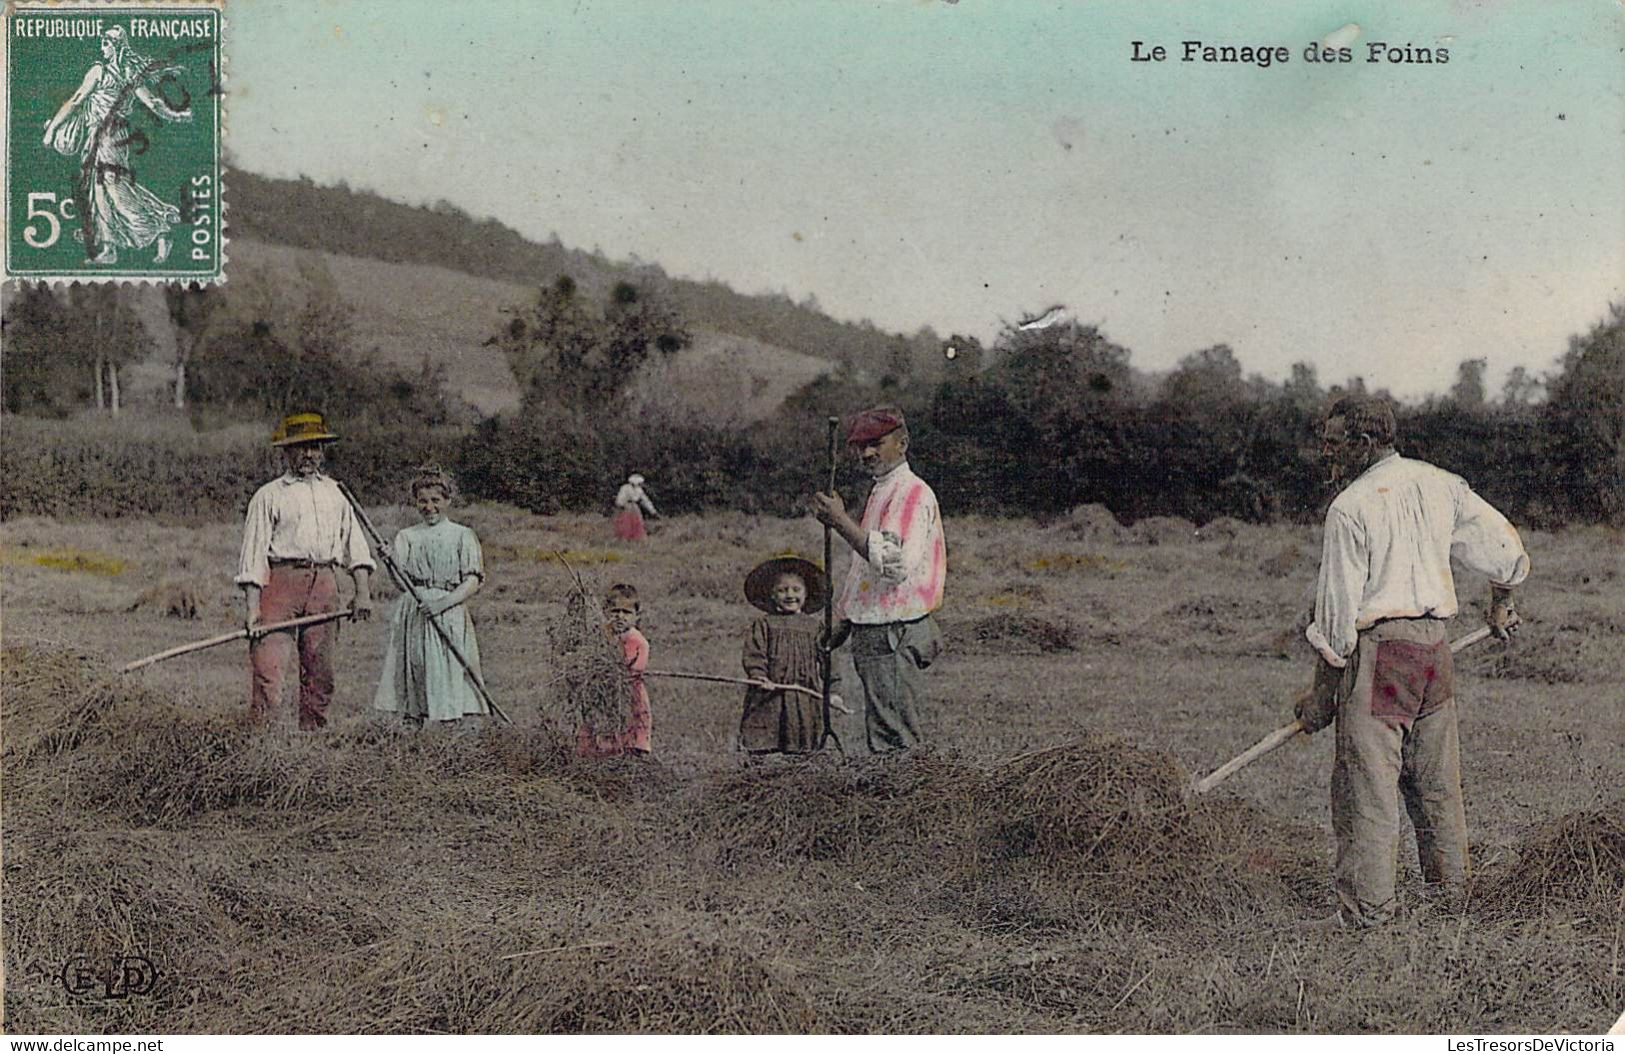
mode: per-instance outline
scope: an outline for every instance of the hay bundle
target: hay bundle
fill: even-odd
[[[166,580],[141,592],[126,609],[131,612],[143,609],[154,611],[166,617],[189,620],[198,620],[200,609],[205,606],[202,598],[208,594],[205,589],[189,581]]]
[[[1095,503],[1074,507],[1061,523],[1062,529],[1078,538],[1098,542],[1118,542],[1127,539],[1128,533],[1113,514],[1103,505]]]
[[[500,963],[502,976],[486,998],[471,1006],[466,1029],[478,1033],[806,1033],[817,1029],[817,1011],[807,990],[785,966],[761,955],[731,935],[663,931],[652,926],[601,940],[586,940],[550,953]]]
[[[1258,569],[1261,573],[1270,577],[1283,578],[1295,573],[1303,558],[1297,543],[1289,542],[1272,554],[1259,562]]]
[[[1231,542],[1244,532],[1246,526],[1241,521],[1229,516],[1219,516],[1205,523],[1195,531],[1195,540],[1199,542]]]
[[[728,773],[706,787],[685,818],[685,826],[698,844],[714,843],[717,865],[728,869],[750,859],[781,860],[788,857],[852,860],[860,832],[871,815],[869,803],[851,793],[851,785],[839,766],[823,759],[754,765]]]
[[[1001,767],[992,777],[992,801],[999,817],[990,835],[995,855],[1013,858],[1030,855],[1095,859],[1114,867],[1151,858],[1187,856],[1201,847],[1190,822],[1189,776],[1172,756],[1142,749],[1092,733],[1077,741],[1020,758]]]
[[[985,780],[979,771],[955,760],[921,751],[904,755],[840,759],[828,756],[752,765],[727,774],[706,786],[690,803],[683,821],[687,840],[714,848],[720,866],[731,868],[748,861],[778,863],[793,858],[836,861],[862,866],[867,873],[899,873],[934,867],[963,856],[974,841],[978,801],[984,796]]]
[[[84,775],[74,786],[89,806],[125,817],[133,826],[177,826],[204,814],[246,805],[302,813],[373,799],[381,773],[364,758],[308,737],[294,738],[251,727],[236,718],[202,714],[171,705],[153,704],[131,712],[129,719],[107,727],[107,743],[94,759],[86,759]]]
[[[1180,924],[1193,917],[1255,918],[1266,907],[1311,901],[1325,887],[1319,860],[1302,847],[1314,842],[1284,830],[1248,806],[1190,798],[1190,776],[1172,756],[1092,734],[1080,740],[1010,762],[994,773],[984,805],[988,819],[978,842],[979,878],[1011,872],[1039,883],[1069,888],[1080,907],[1130,914],[1155,924]]]
[[[613,638],[604,630],[605,618],[596,597],[588,593],[583,583],[570,595],[562,614],[546,621],[553,671],[549,687],[546,715],[558,729],[571,733],[581,725],[600,730],[618,730],[625,727],[630,716],[631,697],[627,673]]]
[[[1541,914],[1545,908],[1560,907],[1587,909],[1607,918],[1625,912],[1625,798],[1618,799],[1600,809],[1572,812],[1537,828],[1519,847],[1516,863],[1486,875],[1477,888],[1479,903],[1486,912],[1497,917],[1524,917]]]
[[[1196,541],[1196,527],[1190,520],[1175,516],[1152,516],[1136,521],[1129,530],[1134,541],[1147,546],[1184,544]]]
[[[1625,619],[1601,609],[1579,609],[1562,619],[1550,620],[1532,616],[1525,619],[1514,647],[1483,649],[1462,658],[1463,667],[1493,678],[1535,681],[1550,684],[1610,682],[1618,677],[1621,667],[1617,643],[1625,634]]]
[[[53,753],[76,748],[109,709],[128,698],[146,701],[151,698],[135,684],[97,674],[102,661],[84,652],[12,645],[0,652],[0,695],[4,696],[6,753],[23,759],[42,751]]]
[[[1077,651],[1077,627],[1066,617],[1053,619],[1034,614],[1023,614],[1007,610],[976,620],[969,628],[974,649],[1005,654],[1048,654]]]

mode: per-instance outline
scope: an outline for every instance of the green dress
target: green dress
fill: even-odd
[[[428,623],[409,594],[403,593],[390,610],[388,647],[373,708],[420,719],[447,720],[489,713],[473,682],[440,635]],[[447,519],[435,524],[420,523],[398,532],[391,551],[395,561],[424,600],[440,599],[457,588],[469,574],[484,578],[481,547],[472,529]],[[459,604],[439,614],[438,621],[476,672],[480,670],[479,648],[466,604]]]

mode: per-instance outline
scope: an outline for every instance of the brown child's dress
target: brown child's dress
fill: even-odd
[[[817,644],[820,622],[815,616],[800,614],[766,614],[752,622],[743,650],[743,667],[748,677],[786,685],[800,685],[816,693],[821,692],[822,678]],[[820,696],[801,692],[773,691],[754,687],[747,689],[740,729],[740,748],[750,752],[810,753],[819,749],[824,733],[822,702]]]

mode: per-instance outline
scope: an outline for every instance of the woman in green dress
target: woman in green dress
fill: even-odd
[[[374,702],[376,710],[399,713],[408,724],[421,725],[424,721],[445,722],[489,713],[469,674],[428,620],[437,620],[478,675],[480,664],[478,645],[466,603],[484,584],[482,549],[472,529],[448,519],[445,513],[456,488],[449,474],[435,467],[421,469],[411,484],[411,495],[423,521],[398,532],[389,553],[416,590],[419,600],[403,592],[390,611],[388,648]]]

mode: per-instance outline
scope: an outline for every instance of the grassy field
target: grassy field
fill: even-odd
[[[1052,524],[951,518],[949,598],[940,617],[950,650],[932,672],[934,750],[897,760],[863,757],[860,719],[842,719],[848,757],[748,766],[731,749],[741,695],[728,687],[652,680],[656,759],[583,764],[559,747],[561,700],[547,638],[571,583],[554,550],[599,584],[628,580],[642,591],[654,668],[733,674],[751,612],[739,594],[744,571],[768,554],[820,549],[815,524],[724,515],[666,520],[642,547],[613,543],[605,520],[476,507],[457,512],[485,541],[490,585],[473,603],[490,688],[519,725],[412,736],[367,711],[384,644],[377,623],[342,630],[334,724],[318,737],[292,733],[291,706],[268,733],[240,729],[248,679],[241,646],[226,646],[112,681],[115,664],[231,627],[237,527],[11,520],[0,531],[0,585],[4,585],[4,909],[6,1026],[13,1031],[1247,1031],[1596,1032],[1625,1008],[1625,675],[1622,535],[1596,529],[1527,536],[1535,571],[1519,599],[1527,625],[1512,649],[1486,643],[1460,657],[1466,792],[1478,880],[1465,910],[1446,910],[1422,898],[1412,859],[1402,861],[1403,917],[1380,932],[1313,932],[1298,925],[1329,912],[1328,733],[1277,751],[1198,802],[1183,787],[1286,720],[1311,667],[1295,631],[1319,552],[1312,530],[1247,528],[1199,541],[1173,523],[1154,545],[1086,515]],[[155,991],[123,1001],[68,997],[50,977],[68,957],[140,953],[160,967]],[[1458,634],[1474,627],[1485,584],[1462,578]],[[165,614],[180,594],[194,598],[196,621]],[[377,510],[386,533],[409,521],[405,509]]]

